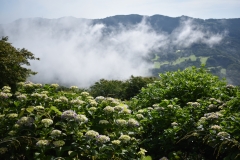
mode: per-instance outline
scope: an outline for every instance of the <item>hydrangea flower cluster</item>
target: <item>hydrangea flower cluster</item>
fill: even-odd
[[[200,103],[196,102],[189,102],[186,104],[194,107],[199,107],[200,105]]]
[[[119,140],[114,140],[110,142],[115,145],[118,145],[122,142]]]
[[[62,132],[59,130],[53,130],[50,134],[51,136],[56,137],[60,136]]]
[[[126,126],[127,125],[127,121],[123,119],[118,119],[114,122],[118,125],[121,126]]]
[[[216,135],[222,139],[229,139],[230,138],[230,134],[229,134],[226,132],[220,132]]]
[[[100,119],[99,124],[109,124],[109,121],[105,120],[101,120]]]
[[[140,148],[140,150],[137,154],[141,156],[145,156],[145,153],[148,151],[144,150],[146,149]]]
[[[0,92],[0,98],[4,98],[5,99],[11,97],[12,95],[13,94],[9,93]]]
[[[211,104],[208,106],[208,110],[217,108],[217,105]]]
[[[27,98],[26,94],[21,94],[17,96],[17,99],[20,100],[26,100]]]
[[[21,117],[17,122],[18,125],[21,126],[30,126],[34,123],[34,119],[30,117]]]
[[[126,108],[125,108],[119,113],[127,114],[131,114],[131,110]]]
[[[59,141],[54,141],[53,144],[55,147],[60,147],[64,145],[66,143],[62,140],[57,140]]]
[[[45,125],[43,126],[48,127],[53,124],[53,120],[49,119],[42,119],[42,121],[41,122]]]
[[[110,138],[107,136],[103,135],[99,135],[96,137],[97,141],[97,142],[101,143],[105,143],[110,141]]]
[[[35,144],[39,147],[41,147],[49,145],[49,141],[47,140],[40,140]]]
[[[63,102],[67,103],[68,101],[68,99],[64,96],[60,96],[57,100],[56,98],[54,102]]]
[[[214,125],[210,127],[212,128],[210,129],[219,130],[222,128],[218,125]]]
[[[44,110],[44,107],[42,106],[35,106],[34,109],[39,110]]]
[[[86,103],[84,101],[77,99],[73,99],[75,100],[71,100],[70,103],[74,105],[80,105]]]
[[[87,97],[88,95],[89,97],[89,93],[87,92],[81,92],[81,96]]]
[[[178,126],[178,123],[174,122],[171,123],[171,124],[174,128],[174,126]]]
[[[71,86],[70,89],[78,89],[78,87],[76,86]]]
[[[137,119],[143,119],[145,117],[141,114],[136,114]]]
[[[75,120],[79,122],[84,123],[88,122],[88,118],[84,115],[77,115],[75,118]]]
[[[99,133],[93,130],[90,130],[86,132],[85,135],[87,138],[94,139],[98,136],[99,136]]]
[[[225,87],[228,89],[232,89],[236,87],[234,86],[230,84]]]
[[[118,105],[114,107],[114,111],[119,112],[123,110],[125,108],[122,106]]]
[[[101,102],[106,98],[102,96],[97,96],[95,99],[95,101],[100,102]]]
[[[60,86],[57,84],[51,84],[50,86],[54,88],[58,88]]]
[[[221,113],[217,112],[210,112],[212,113],[207,113],[203,115],[208,119],[218,119],[218,118],[223,116]]]
[[[130,141],[131,139],[131,137],[127,135],[121,135],[119,138],[120,141],[126,143]]]
[[[7,86],[3,86],[2,90],[3,90],[4,93],[10,93],[11,91],[11,87]]]
[[[47,94],[44,94],[35,93],[31,94],[32,97],[39,98],[47,99],[48,98]]]
[[[102,110],[106,113],[113,113],[114,112],[114,108],[115,107],[107,106]]]
[[[76,111],[70,110],[66,110],[68,111],[64,111],[61,116],[62,119],[67,119],[67,120],[71,119],[75,119],[77,115],[75,112]]]
[[[90,100],[89,102],[91,106],[97,106],[99,104],[94,100]]]
[[[130,119],[129,119],[127,123],[128,123],[128,126],[133,127],[138,127],[139,126],[139,122],[132,118]]]

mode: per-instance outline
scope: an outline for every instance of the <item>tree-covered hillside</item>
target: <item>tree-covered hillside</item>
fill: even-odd
[[[99,34],[101,34],[99,41],[105,37],[109,38],[111,34],[121,33],[123,27],[125,31],[137,29],[132,26],[140,25],[142,22],[146,25],[142,28],[149,33],[153,33],[161,34],[163,38],[159,44],[154,44],[155,47],[148,53],[148,56],[144,57],[144,61],[151,63],[153,67],[149,70],[154,76],[158,76],[159,73],[163,73],[167,71],[175,71],[179,69],[183,69],[194,65],[198,67],[204,63],[211,72],[216,75],[223,78],[226,77],[229,84],[240,85],[240,18],[230,19],[198,19],[185,16],[175,17],[171,17],[159,15],[147,16],[134,14],[130,15],[118,15],[101,19],[80,19],[72,17],[66,17],[58,19],[46,19],[42,18],[20,19],[9,24],[4,24],[0,25],[0,36],[8,36],[5,28],[9,28],[9,33],[17,35],[24,31],[24,33],[28,33],[27,23],[29,28],[39,28],[33,32],[39,34],[50,33],[51,38],[59,39],[59,36],[67,40],[78,30],[82,29],[80,24],[87,24],[90,28],[97,24],[103,24],[104,26]],[[87,34],[94,34],[94,32],[90,32]],[[121,46],[116,49],[121,50]],[[82,47],[81,43],[78,47]],[[147,26],[149,28],[143,28]]]
[[[165,32],[169,34],[176,32],[176,28],[180,27],[183,21],[190,20],[192,25],[196,26],[200,26],[206,32],[213,34],[222,34],[223,38],[221,42],[218,44],[211,46],[205,44],[200,42],[194,43],[192,45],[185,47],[172,44],[171,48],[161,49],[161,51],[156,51],[152,53],[152,57],[150,58],[153,62],[155,67],[152,71],[153,74],[157,76],[159,72],[162,73],[168,71],[174,71],[179,69],[183,69],[193,65],[199,67],[203,62],[210,69],[212,73],[221,77],[226,77],[229,83],[233,84],[238,85],[240,84],[240,60],[240,18],[234,19],[198,19],[185,16],[177,17],[176,18],[159,15],[154,15],[152,16],[146,17],[146,23],[150,25],[154,31],[159,32]],[[137,15],[117,15],[119,16],[108,17],[104,19],[96,20],[96,23],[102,23],[110,27],[116,27],[120,24],[128,26],[129,24],[133,25],[141,23],[143,16]],[[191,60],[191,56],[197,57]]]

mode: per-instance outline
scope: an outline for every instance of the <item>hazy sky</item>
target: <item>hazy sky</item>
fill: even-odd
[[[164,15],[172,17],[177,17],[183,15],[190,16],[190,17],[206,19],[213,18],[240,18],[240,0],[163,0],[97,0],[0,0],[0,23],[8,23],[20,18],[42,17],[43,18],[58,18],[68,16],[72,16],[78,18],[87,18],[91,19],[104,18],[109,16],[118,15],[135,14],[146,15],[150,16],[156,14]]]

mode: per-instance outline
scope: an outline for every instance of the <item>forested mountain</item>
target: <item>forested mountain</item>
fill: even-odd
[[[223,37],[220,43],[210,46],[201,42],[197,42],[185,47],[181,46],[174,45],[166,49],[163,49],[159,52],[154,52],[152,59],[155,64],[155,68],[151,71],[154,75],[158,75],[159,72],[171,71],[185,68],[193,65],[195,66],[199,66],[204,62],[211,72],[221,77],[226,77],[229,82],[239,86],[240,82],[240,18],[234,19],[205,19],[207,20],[193,18],[184,16],[174,18],[160,15],[154,15],[146,18],[146,23],[150,25],[153,30],[157,32],[165,32],[169,34],[176,32],[176,28],[179,28],[184,20],[190,20],[192,25],[193,24],[196,26],[201,26],[202,30],[212,34],[223,34]],[[124,15],[122,16],[117,16],[109,17],[104,19],[96,20],[95,23],[102,23],[108,26],[115,27],[120,23],[124,25],[134,24],[141,23],[143,16],[137,15]]]
[[[147,62],[153,64],[149,72],[156,76],[160,73],[168,71],[172,71],[186,68],[192,66],[199,66],[204,63],[212,73],[221,77],[226,77],[229,83],[240,86],[240,18],[230,19],[198,19],[185,16],[175,17],[176,18],[161,15],[145,16],[133,14],[134,15],[118,15],[101,19],[82,19],[71,17],[66,17],[58,19],[46,19],[42,18],[20,19],[8,24],[4,24],[0,25],[0,36],[6,36],[10,33],[15,35],[22,34],[24,27],[26,35],[29,28],[37,28],[43,33],[50,30],[51,36],[59,39],[59,31],[65,36],[70,34],[74,34],[74,31],[83,29],[81,27],[95,26],[100,24],[105,25],[101,31],[102,36],[100,40],[105,36],[107,37],[113,33],[119,32],[124,28],[125,31],[131,30],[137,27],[142,27],[141,29],[146,31],[150,34],[154,33],[155,34],[161,35],[161,40],[158,39],[159,43],[154,44],[154,47],[150,47],[147,56],[143,56],[143,59]],[[24,25],[28,23],[28,28]]]

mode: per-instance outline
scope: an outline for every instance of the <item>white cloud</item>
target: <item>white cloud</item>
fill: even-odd
[[[207,45],[211,47],[214,45],[218,44],[223,38],[224,34],[223,33],[219,34],[221,33],[214,34],[205,29],[203,26],[201,26],[194,24],[192,20],[185,20],[187,21],[183,21],[179,28],[175,29],[172,34],[171,37],[171,41],[174,46],[187,47],[195,43],[202,43]]]
[[[173,33],[169,35],[155,32],[143,20],[140,24],[128,27],[119,26],[119,29],[113,29],[111,33],[107,34],[105,32],[106,27],[102,24],[97,24],[93,25],[91,21],[72,18],[70,17],[56,20],[50,20],[46,23],[41,19],[36,20],[43,23],[34,23],[30,20],[17,25],[12,24],[5,26],[5,35],[9,36],[9,39],[15,47],[26,48],[42,60],[31,62],[31,68],[39,73],[30,79],[36,82],[47,83],[58,83],[70,85],[76,85],[80,87],[87,87],[102,78],[107,79],[126,79],[133,75],[139,75],[144,76],[149,75],[148,69],[153,66],[142,59],[147,56],[150,51],[155,50],[159,50],[167,48],[173,45],[180,47],[185,47],[197,42],[201,42],[211,46],[220,42],[222,38],[221,35],[204,32],[201,27],[193,25],[190,21],[183,22],[180,28],[176,29]]]

